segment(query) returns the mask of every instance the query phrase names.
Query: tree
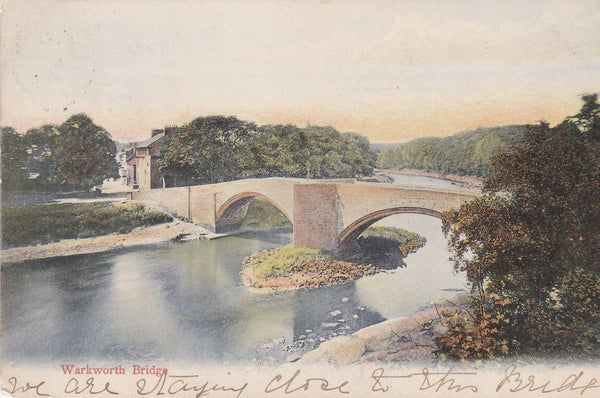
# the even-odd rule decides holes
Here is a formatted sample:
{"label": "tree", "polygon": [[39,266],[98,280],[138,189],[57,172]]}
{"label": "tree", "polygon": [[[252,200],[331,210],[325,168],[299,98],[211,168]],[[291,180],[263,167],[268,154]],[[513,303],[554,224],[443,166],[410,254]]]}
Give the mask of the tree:
{"label": "tree", "polygon": [[370,144],[368,138],[356,133],[343,133],[341,142],[343,150],[341,151],[342,161],[344,164],[348,165],[348,172],[349,176],[354,177],[358,175],[364,176],[373,174],[373,172],[376,160],[376,156],[370,149]]}
{"label": "tree", "polygon": [[482,330],[494,330],[489,356],[502,354],[562,350],[572,356],[597,354],[600,350],[600,207],[600,128],[597,95],[583,97],[585,103],[580,113],[552,128],[546,123],[529,127],[522,140],[509,150],[494,157],[490,173],[484,181],[484,195],[444,214],[443,229],[448,236],[456,269],[465,270],[473,288],[472,304],[474,317],[469,327],[451,328],[449,333],[438,340],[441,352],[467,356],[474,354],[476,345],[469,346],[474,350],[452,351],[464,335],[480,335]]}
{"label": "tree", "polygon": [[378,166],[384,168],[415,168],[462,175],[469,175],[484,176],[488,170],[493,156],[524,134],[525,126],[512,125],[500,127],[480,128],[470,131],[464,131],[444,138],[434,137],[422,137],[400,145],[394,149],[381,150],[378,154]]}
{"label": "tree", "polygon": [[103,128],[94,124],[91,118],[85,114],[81,113],[72,116],[58,128],[58,134],[55,139],[55,176],[55,187],[60,190],[79,189],[89,189],[102,183],[105,179],[118,177],[118,166],[115,158],[116,152],[116,147],[109,133]]}
{"label": "tree", "polygon": [[342,134],[331,127],[313,127],[306,129],[301,129],[295,126],[268,125],[258,128],[252,123],[241,121],[233,117],[212,116],[198,118],[169,135],[161,147],[162,157],[158,164],[162,173],[178,179],[180,183],[211,183],[242,178],[275,176],[324,178],[335,177],[350,177],[372,174],[375,160],[374,156],[369,150],[369,142],[365,137],[350,133]]}
{"label": "tree", "polygon": [[56,181],[55,176],[57,158],[55,152],[55,140],[59,133],[58,126],[52,125],[44,125],[40,127],[28,130],[24,137],[27,147],[28,158],[27,161],[27,168],[30,174],[36,175],[36,178],[30,180],[30,189],[39,190],[50,190],[54,189]]}
{"label": "tree", "polygon": [[305,168],[305,175],[314,178],[326,178],[353,177],[372,174],[375,163],[375,155],[370,152],[368,139],[355,133],[340,133],[334,128],[329,126],[323,127],[313,126],[304,130],[306,139],[306,148],[301,152]]}
{"label": "tree", "polygon": [[304,161],[305,157],[308,156],[308,142],[304,130],[292,125],[267,125],[259,127],[259,134],[255,136],[251,143],[251,152],[254,154],[256,162],[259,168],[258,176],[266,176],[302,177],[306,175]]}
{"label": "tree", "polygon": [[2,127],[1,132],[1,171],[2,189],[8,191],[22,190],[26,187],[28,175],[27,166],[27,145],[24,137],[16,132],[12,127]]}
{"label": "tree", "polygon": [[485,175],[487,171],[493,156],[503,151],[506,144],[502,139],[499,134],[494,133],[490,133],[476,142],[473,150],[472,163],[475,170],[477,170],[479,175]]}
{"label": "tree", "polygon": [[242,121],[234,117],[214,116],[199,117],[186,125],[178,128],[176,132],[168,135],[161,147],[162,158],[158,160],[158,166],[162,173],[178,178],[182,178],[188,183],[195,181],[203,183],[212,183],[241,178],[244,170],[248,168],[247,162],[250,157],[248,143],[251,132],[256,130],[256,126],[252,123]]}

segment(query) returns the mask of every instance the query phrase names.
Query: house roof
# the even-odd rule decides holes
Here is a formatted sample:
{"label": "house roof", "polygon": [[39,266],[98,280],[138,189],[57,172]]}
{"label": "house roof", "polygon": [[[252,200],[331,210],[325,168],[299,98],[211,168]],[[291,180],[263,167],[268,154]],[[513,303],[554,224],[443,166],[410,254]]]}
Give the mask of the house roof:
{"label": "house roof", "polygon": [[135,147],[139,148],[143,148],[148,147],[161,139],[165,136],[165,133],[160,133],[142,142],[138,145]]}

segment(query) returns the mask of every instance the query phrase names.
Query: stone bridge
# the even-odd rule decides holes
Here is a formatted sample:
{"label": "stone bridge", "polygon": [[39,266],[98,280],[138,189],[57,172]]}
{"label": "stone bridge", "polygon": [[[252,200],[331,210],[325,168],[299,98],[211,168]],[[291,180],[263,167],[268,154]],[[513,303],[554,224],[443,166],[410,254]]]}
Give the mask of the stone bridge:
{"label": "stone bridge", "polygon": [[150,201],[178,215],[203,225],[217,232],[254,198],[263,198],[277,207],[292,222],[294,244],[334,249],[344,242],[350,242],[358,237],[364,230],[377,221],[390,215],[404,213],[416,213],[439,217],[444,210],[455,208],[479,194],[475,192],[439,190],[397,186],[389,184],[358,182],[352,179],[330,180],[314,180],[287,178],[265,178],[240,180],[216,184],[150,190],[133,192],[132,199]]}

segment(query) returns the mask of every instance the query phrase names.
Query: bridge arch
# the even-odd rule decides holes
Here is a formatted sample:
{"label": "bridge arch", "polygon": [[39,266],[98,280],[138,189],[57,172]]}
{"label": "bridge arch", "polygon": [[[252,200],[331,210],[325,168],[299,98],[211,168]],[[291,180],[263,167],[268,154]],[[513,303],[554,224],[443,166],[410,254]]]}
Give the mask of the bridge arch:
{"label": "bridge arch", "polygon": [[237,210],[238,210],[247,204],[252,200],[256,198],[260,198],[265,200],[274,206],[293,224],[293,221],[289,214],[277,203],[264,194],[256,192],[242,192],[231,197],[220,206],[216,213],[215,221],[217,222],[225,220],[235,214]]}
{"label": "bridge arch", "polygon": [[405,214],[407,213],[427,215],[441,219],[442,215],[440,211],[419,207],[394,207],[373,212],[356,220],[343,230],[339,237],[339,243],[350,242],[356,240],[369,226],[386,217],[397,214]]}

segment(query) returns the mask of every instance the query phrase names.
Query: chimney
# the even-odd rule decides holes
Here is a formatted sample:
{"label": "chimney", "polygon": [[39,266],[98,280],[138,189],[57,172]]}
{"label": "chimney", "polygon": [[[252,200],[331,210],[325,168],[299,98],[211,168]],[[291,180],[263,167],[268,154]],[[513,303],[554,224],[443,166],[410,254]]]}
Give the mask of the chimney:
{"label": "chimney", "polygon": [[164,131],[165,135],[167,135],[173,133],[177,130],[177,125],[166,125]]}

